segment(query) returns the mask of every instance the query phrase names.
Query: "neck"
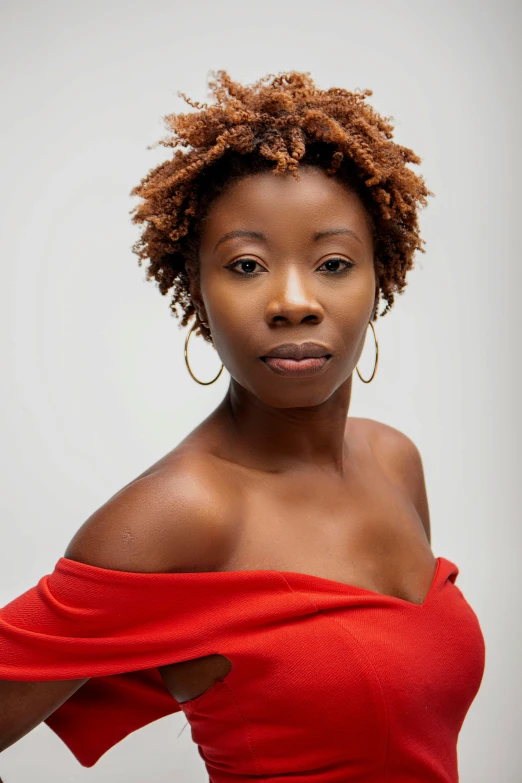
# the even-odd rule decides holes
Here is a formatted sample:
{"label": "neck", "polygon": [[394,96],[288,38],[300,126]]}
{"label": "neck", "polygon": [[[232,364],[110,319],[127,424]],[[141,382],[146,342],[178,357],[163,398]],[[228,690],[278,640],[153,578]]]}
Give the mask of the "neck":
{"label": "neck", "polygon": [[334,473],[343,476],[347,454],[346,432],[348,411],[351,397],[352,377],[351,375],[328,400],[316,406],[288,408],[278,408],[266,404],[232,379],[225,397],[215,413],[223,420],[227,452],[232,451],[235,459],[258,469],[273,472],[301,472],[311,469]]}

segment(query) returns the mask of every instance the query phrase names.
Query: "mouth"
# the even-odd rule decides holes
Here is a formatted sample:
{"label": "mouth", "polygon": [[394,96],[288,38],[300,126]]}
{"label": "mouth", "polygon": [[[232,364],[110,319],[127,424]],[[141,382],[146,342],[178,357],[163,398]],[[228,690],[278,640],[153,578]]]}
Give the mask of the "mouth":
{"label": "mouth", "polygon": [[322,356],[304,357],[299,359],[275,357],[274,356],[266,357],[260,357],[264,364],[268,366],[273,371],[281,375],[289,375],[296,376],[312,374],[321,370],[327,365],[331,358],[332,354],[326,354]]}

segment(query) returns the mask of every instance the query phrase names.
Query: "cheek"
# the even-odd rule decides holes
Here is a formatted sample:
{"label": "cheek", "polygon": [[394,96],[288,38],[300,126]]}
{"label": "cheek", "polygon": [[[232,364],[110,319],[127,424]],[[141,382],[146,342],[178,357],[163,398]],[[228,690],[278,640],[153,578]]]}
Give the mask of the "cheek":
{"label": "cheek", "polygon": [[204,295],[205,305],[212,331],[212,338],[216,349],[223,362],[231,372],[238,360],[243,362],[251,356],[256,356],[256,350],[261,345],[266,344],[266,325],[264,324],[262,303],[254,297],[242,291],[240,286],[215,285]]}
{"label": "cheek", "polygon": [[248,284],[243,287],[239,284],[233,285],[222,281],[218,282],[213,281],[211,285],[203,289],[206,309],[216,331],[233,336],[237,333],[244,334],[246,329],[251,329],[259,322],[263,314],[261,297],[257,296],[248,290]]}
{"label": "cheek", "polygon": [[369,321],[374,308],[376,279],[373,269],[363,270],[357,269],[347,282],[333,287],[325,301],[325,306],[329,314],[337,323],[355,326],[361,322]]}

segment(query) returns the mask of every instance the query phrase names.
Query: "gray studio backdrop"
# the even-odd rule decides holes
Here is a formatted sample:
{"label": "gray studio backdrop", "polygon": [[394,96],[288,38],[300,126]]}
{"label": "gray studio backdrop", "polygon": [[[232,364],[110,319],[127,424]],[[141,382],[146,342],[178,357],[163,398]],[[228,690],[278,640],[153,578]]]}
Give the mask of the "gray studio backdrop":
{"label": "gray studio backdrop", "polygon": [[[145,149],[164,135],[163,114],[189,109],[176,90],[205,101],[209,70],[226,68],[234,79],[251,82],[264,75],[290,69],[309,71],[320,87],[373,88],[372,104],[384,115],[396,118],[396,140],[413,148],[422,158],[421,171],[435,194],[421,218],[427,253],[418,256],[407,287],[390,314],[376,323],[380,352],[378,373],[370,386],[355,378],[351,415],[373,417],[405,431],[417,444],[423,456],[431,513],[433,553],[453,560],[460,568],[458,583],[477,614],[486,640],[486,672],[458,740],[462,783],[517,783],[522,780],[521,642],[520,535],[519,293],[521,288],[520,227],[520,63],[521,5],[514,2],[406,2],[402,0],[245,3],[235,0],[216,2],[35,2],[4,0],[0,7],[1,119],[1,300],[2,382],[0,386],[1,435],[0,602],[2,606],[52,570],[77,528],[106,499],[179,442],[222,398],[229,380],[226,371],[213,387],[197,386],[184,367],[184,334],[130,249],[140,230],[130,222],[131,189],[168,151]],[[44,724],[0,755],[0,775],[6,783],[207,781],[205,770],[181,712],[131,735],[91,769],[84,769]],[[213,378],[221,364],[210,345],[191,340],[191,361],[199,378]],[[369,339],[361,361],[363,375],[371,373],[374,353]]]}

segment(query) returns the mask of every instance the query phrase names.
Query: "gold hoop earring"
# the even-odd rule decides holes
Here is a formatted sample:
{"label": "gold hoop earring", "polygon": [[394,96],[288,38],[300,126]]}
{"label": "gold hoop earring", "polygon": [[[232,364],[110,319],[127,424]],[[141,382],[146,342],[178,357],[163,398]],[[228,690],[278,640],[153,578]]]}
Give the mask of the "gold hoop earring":
{"label": "gold hoop earring", "polygon": [[[186,365],[189,372],[192,378],[197,382],[202,385],[210,385],[214,383],[220,376],[223,370],[224,366],[222,363],[221,369],[213,380],[206,382],[200,381],[193,373],[190,367],[188,359],[188,345],[189,339],[194,329],[198,326],[198,322],[195,321],[188,333],[185,341],[184,352],[184,356]],[[208,327],[208,324],[200,321],[200,323]]]}
{"label": "gold hoop earring", "polygon": [[373,372],[370,378],[366,380],[362,377],[359,371],[356,365],[356,369],[360,379],[365,383],[368,383],[372,381],[375,375],[378,363],[378,343],[376,335],[375,329],[372,322],[370,320],[369,324],[372,329],[375,342],[376,349],[376,353],[375,364]]}

